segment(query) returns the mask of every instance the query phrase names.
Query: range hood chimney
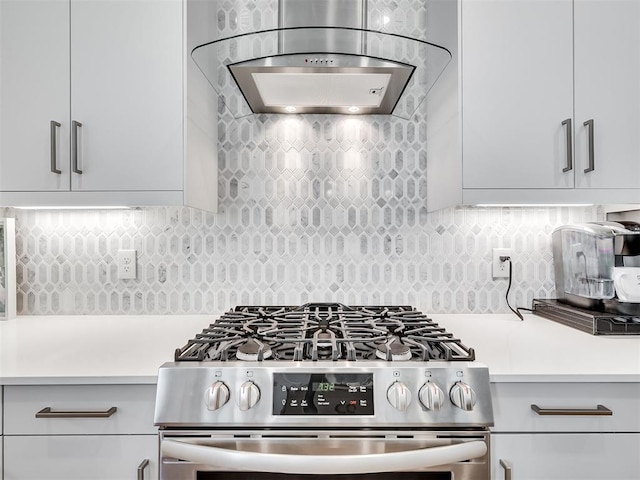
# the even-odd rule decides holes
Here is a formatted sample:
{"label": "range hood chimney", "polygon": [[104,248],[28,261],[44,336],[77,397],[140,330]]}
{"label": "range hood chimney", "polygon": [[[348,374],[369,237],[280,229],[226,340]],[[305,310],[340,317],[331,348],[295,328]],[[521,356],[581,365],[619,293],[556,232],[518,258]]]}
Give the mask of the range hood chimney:
{"label": "range hood chimney", "polygon": [[368,0],[278,0],[278,29],[257,31],[218,40],[196,47],[191,55],[233,116],[237,118],[256,113],[391,114],[406,118],[411,117],[451,58],[448,50],[428,42],[397,34],[368,29]]}

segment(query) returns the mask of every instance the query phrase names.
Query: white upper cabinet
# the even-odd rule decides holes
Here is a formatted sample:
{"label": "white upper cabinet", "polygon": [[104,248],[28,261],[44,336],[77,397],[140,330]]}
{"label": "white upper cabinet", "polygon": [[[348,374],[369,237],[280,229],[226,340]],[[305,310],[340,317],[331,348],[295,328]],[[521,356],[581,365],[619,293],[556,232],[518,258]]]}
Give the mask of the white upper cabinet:
{"label": "white upper cabinet", "polygon": [[182,84],[182,9],[181,1],[161,0],[71,0],[71,120],[83,124],[78,128],[77,143],[72,134],[72,148],[77,148],[78,164],[82,174],[72,174],[72,189],[80,190],[182,190],[183,181]]}
{"label": "white upper cabinet", "polygon": [[[636,0],[461,0],[457,17],[457,27],[449,20],[449,28],[427,28],[430,40],[446,46],[458,54],[458,62],[452,62],[427,98],[428,112],[427,169],[428,209],[433,210],[457,204],[640,203],[640,3]],[[450,10],[459,4],[444,0],[430,0],[439,9]],[[593,149],[590,155],[589,143],[592,139]]]}
{"label": "white upper cabinet", "polygon": [[[575,26],[575,122],[576,188],[640,188],[640,2],[636,0],[576,0],[574,4]],[[593,171],[584,172],[589,166],[590,125],[583,124],[593,120]]]}
{"label": "white upper cabinet", "polygon": [[1,41],[0,46],[0,100],[3,104],[0,131],[0,205],[188,205],[212,211],[217,207],[217,164],[215,146],[209,138],[215,134],[215,126],[207,125],[208,141],[192,147],[185,144],[187,117],[185,97],[184,33],[185,13],[182,0],[0,0]]}
{"label": "white upper cabinet", "polygon": [[0,191],[43,191],[70,190],[70,113],[69,0],[3,0],[0,4]]}
{"label": "white upper cabinet", "polygon": [[567,164],[566,137],[569,133],[562,123],[573,116],[572,21],[572,1],[509,0],[463,1],[461,14],[462,30],[462,88],[463,188],[573,188],[573,171],[564,171]]}

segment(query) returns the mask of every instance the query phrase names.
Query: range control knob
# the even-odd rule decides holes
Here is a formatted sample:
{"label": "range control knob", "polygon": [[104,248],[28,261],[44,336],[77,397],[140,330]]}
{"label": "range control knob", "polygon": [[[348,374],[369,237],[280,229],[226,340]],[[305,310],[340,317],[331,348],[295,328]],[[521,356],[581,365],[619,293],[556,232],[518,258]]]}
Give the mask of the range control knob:
{"label": "range control knob", "polygon": [[225,405],[229,401],[230,395],[229,388],[221,381],[215,381],[205,392],[204,398],[207,409],[213,411],[218,409]]}
{"label": "range control knob", "polygon": [[250,381],[246,381],[241,385],[239,393],[239,397],[238,401],[240,410],[244,411],[250,409],[257,404],[260,398],[260,389],[254,382]]}
{"label": "range control knob", "polygon": [[419,394],[419,401],[426,409],[431,410],[440,410],[444,403],[444,394],[438,385],[433,382],[429,381],[421,387]]}
{"label": "range control knob", "polygon": [[396,409],[401,411],[405,411],[410,403],[412,398],[411,393],[405,384],[404,384],[396,380],[389,388],[387,392],[387,398],[390,404]]}
{"label": "range control knob", "polygon": [[453,385],[450,391],[450,399],[453,404],[460,409],[468,411],[472,410],[476,402],[476,397],[475,393],[470,386],[460,381]]}

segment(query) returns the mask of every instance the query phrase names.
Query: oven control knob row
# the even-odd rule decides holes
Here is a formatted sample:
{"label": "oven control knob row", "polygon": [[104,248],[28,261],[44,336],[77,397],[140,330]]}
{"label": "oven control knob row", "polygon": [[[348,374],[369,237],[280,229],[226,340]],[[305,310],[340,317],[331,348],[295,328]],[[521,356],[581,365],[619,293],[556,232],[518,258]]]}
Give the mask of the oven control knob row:
{"label": "oven control knob row", "polygon": [[460,381],[453,385],[450,391],[450,399],[453,404],[460,409],[468,411],[472,410],[476,402],[476,397],[475,393],[470,386]]}
{"label": "oven control knob row", "polygon": [[387,398],[390,404],[395,408],[400,411],[405,411],[411,402],[412,396],[410,391],[405,384],[398,381],[395,381],[389,388],[387,392]]}
{"label": "oven control knob row", "polygon": [[420,388],[419,393],[419,398],[420,402],[426,409],[431,410],[439,410],[443,406],[445,397],[443,392],[439,386],[433,382],[429,381]]}
{"label": "oven control knob row", "polygon": [[238,401],[240,410],[245,411],[250,409],[257,404],[260,398],[260,389],[254,382],[250,381],[246,381],[241,385],[239,393],[239,397]]}
{"label": "oven control knob row", "polygon": [[207,409],[213,411],[218,409],[225,405],[229,401],[230,395],[229,389],[224,382],[220,381],[215,381],[205,392],[204,398]]}

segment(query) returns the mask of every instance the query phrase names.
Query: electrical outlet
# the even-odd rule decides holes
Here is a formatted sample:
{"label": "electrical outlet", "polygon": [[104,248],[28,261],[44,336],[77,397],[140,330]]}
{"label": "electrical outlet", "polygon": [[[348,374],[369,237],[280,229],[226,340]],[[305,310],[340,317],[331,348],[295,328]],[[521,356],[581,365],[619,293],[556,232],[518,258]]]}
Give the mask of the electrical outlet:
{"label": "electrical outlet", "polygon": [[117,275],[118,279],[136,279],[136,250],[119,250],[117,258]]}
{"label": "electrical outlet", "polygon": [[513,250],[510,248],[493,248],[492,265],[492,275],[494,279],[499,278],[509,278],[509,261],[506,260],[502,261],[500,257],[510,257],[513,262]]}

